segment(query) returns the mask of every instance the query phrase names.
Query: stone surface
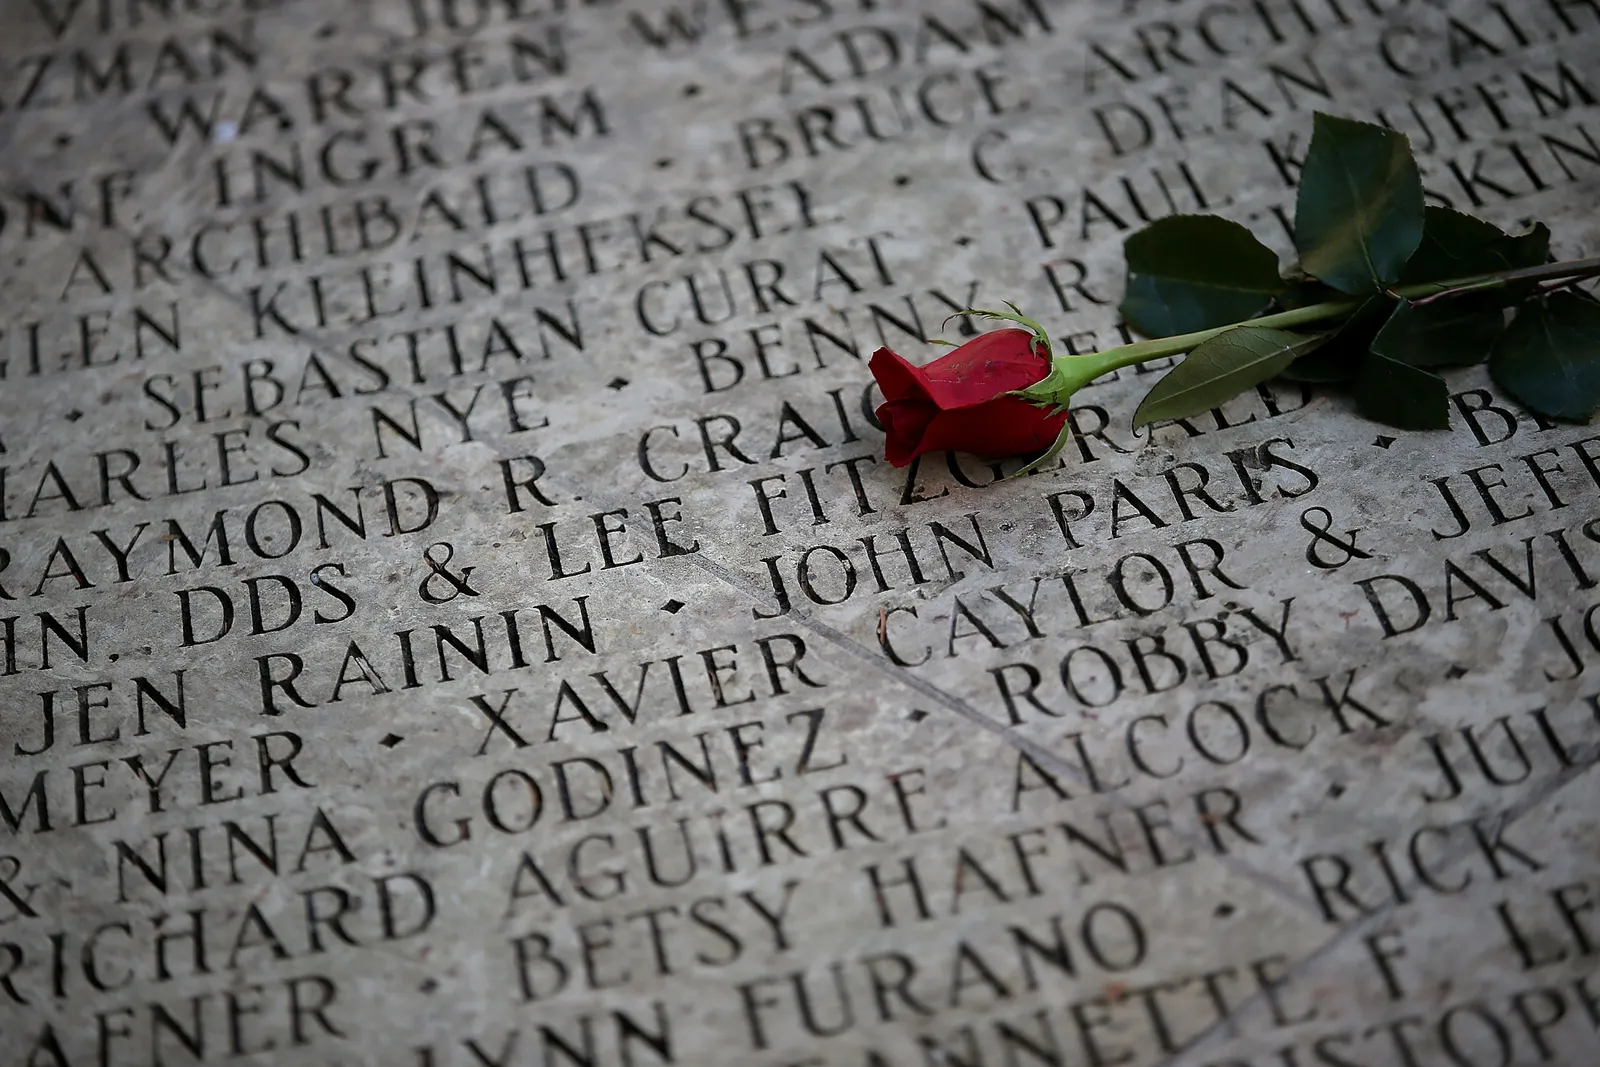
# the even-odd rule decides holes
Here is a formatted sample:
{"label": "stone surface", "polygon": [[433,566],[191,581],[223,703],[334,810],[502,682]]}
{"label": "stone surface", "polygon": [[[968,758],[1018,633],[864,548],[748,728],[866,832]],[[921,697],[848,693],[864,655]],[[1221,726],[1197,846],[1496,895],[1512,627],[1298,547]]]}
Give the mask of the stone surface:
{"label": "stone surface", "polygon": [[1482,370],[1451,371],[1452,429],[1410,434],[1360,421],[1345,395],[1274,384],[1201,417],[1132,434],[1129,415],[1152,375],[1127,371],[1080,394],[1077,441],[1044,472],[938,454],[905,471],[885,464],[865,357],[884,343],[920,362],[952,311],[1016,300],[1076,352],[1117,344],[1122,238],[1157,215],[1212,210],[1249,224],[1287,258],[1294,175],[1316,109],[1387,122],[1411,135],[1430,195],[1506,226],[1546,219],[1564,257],[1600,244],[1600,9],[1574,1],[659,0],[18,0],[0,21],[0,307],[0,1063],[35,1065],[1012,1065],[1257,1067],[1590,1064],[1600,1055],[1600,842],[1596,835],[1600,438],[1593,426],[1541,424],[1494,392]]}

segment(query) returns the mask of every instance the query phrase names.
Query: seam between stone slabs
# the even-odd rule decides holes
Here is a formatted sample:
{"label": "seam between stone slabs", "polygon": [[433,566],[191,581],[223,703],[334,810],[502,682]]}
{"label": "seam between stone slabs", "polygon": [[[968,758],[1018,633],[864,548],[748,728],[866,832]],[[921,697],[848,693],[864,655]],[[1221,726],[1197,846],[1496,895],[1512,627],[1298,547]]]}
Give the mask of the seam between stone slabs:
{"label": "seam between stone slabs", "polygon": [[[1515,803],[1489,816],[1479,816],[1461,820],[1452,825],[1467,825],[1496,815],[1500,818],[1499,831],[1503,832],[1594,769],[1600,759],[1600,742],[1581,750],[1581,763],[1552,776]],[[1392,899],[1376,911],[1339,928],[1328,940],[1297,961],[1284,976],[1283,982],[1304,978],[1315,970],[1349,940],[1387,922],[1400,909],[1407,906],[1396,899]],[[1203,1055],[1206,1047],[1223,1036],[1237,1036],[1236,1020],[1243,1014],[1253,1011],[1266,1002],[1266,994],[1257,991],[1166,1058],[1155,1063],[1151,1067],[1189,1067],[1194,1057]],[[1446,856],[1445,871],[1473,851],[1475,846],[1463,843]],[[1422,881],[1417,879],[1405,887],[1407,897],[1414,900]]]}

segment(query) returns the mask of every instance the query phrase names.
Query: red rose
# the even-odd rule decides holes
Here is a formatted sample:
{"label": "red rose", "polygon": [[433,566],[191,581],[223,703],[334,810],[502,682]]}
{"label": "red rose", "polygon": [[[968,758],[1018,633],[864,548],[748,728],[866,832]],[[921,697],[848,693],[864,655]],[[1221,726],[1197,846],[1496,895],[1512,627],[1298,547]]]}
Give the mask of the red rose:
{"label": "red rose", "polygon": [[1049,409],[1005,393],[1028,387],[1044,378],[1050,370],[1050,361],[1036,350],[1034,334],[1022,329],[1002,329],[979,336],[920,369],[887,348],[878,349],[868,364],[886,400],[876,413],[886,432],[886,457],[893,466],[904,466],[927,451],[958,450],[986,457],[1003,457],[1043,451],[1051,446],[1060,432],[1067,413],[1049,414]]}

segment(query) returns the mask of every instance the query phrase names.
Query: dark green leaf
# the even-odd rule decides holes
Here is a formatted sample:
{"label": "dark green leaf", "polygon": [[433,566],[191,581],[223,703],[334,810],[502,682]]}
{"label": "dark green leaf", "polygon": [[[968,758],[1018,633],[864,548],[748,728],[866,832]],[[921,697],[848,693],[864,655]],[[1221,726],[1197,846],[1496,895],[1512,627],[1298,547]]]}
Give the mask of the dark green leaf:
{"label": "dark green leaf", "polygon": [[1311,384],[1329,384],[1349,381],[1354,378],[1359,368],[1358,356],[1352,358],[1349,353],[1324,346],[1303,358],[1293,362],[1277,376],[1287,381]]}
{"label": "dark green leaf", "polygon": [[1416,367],[1475,364],[1486,360],[1505,326],[1504,312],[1497,304],[1485,307],[1466,299],[1449,299],[1431,304],[1416,305],[1401,302],[1371,343],[1371,350],[1385,357]]}
{"label": "dark green leaf", "polygon": [[1367,418],[1402,429],[1413,430],[1449,429],[1448,408],[1449,392],[1446,383],[1436,374],[1371,352],[1362,363],[1356,389],[1357,409]]}
{"label": "dark green leaf", "polygon": [[1343,292],[1359,295],[1392,286],[1421,241],[1425,221],[1421,179],[1406,136],[1386,128],[1318,113],[1315,117],[1314,133],[1300,177],[1296,214],[1296,239],[1305,272]]}
{"label": "dark green leaf", "polygon": [[1514,236],[1479,218],[1439,206],[1428,206],[1426,212],[1423,239],[1402,273],[1400,281],[1404,285],[1455,280],[1502,271],[1538,266],[1550,261],[1550,230],[1541,222],[1525,233]]}
{"label": "dark green leaf", "polygon": [[1286,282],[1287,287],[1275,299],[1274,306],[1276,310],[1292,310],[1316,304],[1350,299],[1347,295],[1312,279],[1300,279]]}
{"label": "dark green leaf", "polygon": [[1120,310],[1125,319],[1147,337],[1162,337],[1217,327],[1247,319],[1265,310],[1286,284],[1279,277],[1277,256],[1240,224],[1215,216],[1175,215],[1157,221],[1125,240],[1128,275],[1126,294]]}
{"label": "dark green leaf", "polygon": [[1495,346],[1488,366],[1494,381],[1530,410],[1553,418],[1587,420],[1600,405],[1600,303],[1560,291],[1543,300],[1522,306]]}
{"label": "dark green leaf", "polygon": [[1324,344],[1311,353],[1295,361],[1281,376],[1288,380],[1315,383],[1341,382],[1354,380],[1377,334],[1391,315],[1399,300],[1386,296],[1375,296],[1370,298],[1328,338]]}
{"label": "dark green leaf", "polygon": [[1277,375],[1299,356],[1323,342],[1324,335],[1309,335],[1252,326],[1237,326],[1199,345],[1153,387],[1137,408],[1133,421],[1136,428],[1154,421],[1185,417],[1207,411],[1257,384]]}

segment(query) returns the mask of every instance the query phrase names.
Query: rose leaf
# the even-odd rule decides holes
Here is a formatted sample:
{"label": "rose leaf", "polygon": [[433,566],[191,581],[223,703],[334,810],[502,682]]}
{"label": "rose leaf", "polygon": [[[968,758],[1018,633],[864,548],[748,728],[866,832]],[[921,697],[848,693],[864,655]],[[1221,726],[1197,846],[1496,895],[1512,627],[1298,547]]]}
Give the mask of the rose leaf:
{"label": "rose leaf", "polygon": [[1505,328],[1504,311],[1497,305],[1483,306],[1467,300],[1455,299],[1417,306],[1402,301],[1372,341],[1371,350],[1383,356],[1414,367],[1476,364],[1488,359],[1495,343]]}
{"label": "rose leaf", "polygon": [[1362,363],[1355,392],[1358,409],[1364,417],[1401,429],[1412,430],[1448,429],[1449,386],[1438,375],[1372,351]]}
{"label": "rose leaf", "polygon": [[1587,420],[1600,405],[1600,303],[1573,293],[1557,292],[1544,300],[1523,305],[1498,341],[1489,360],[1489,372],[1496,383],[1529,409],[1556,419]]}
{"label": "rose leaf", "polygon": [[1174,215],[1158,220],[1126,239],[1124,251],[1128,269],[1126,295],[1120,310],[1126,320],[1147,337],[1162,337],[1218,327],[1253,317],[1267,308],[1288,285],[1279,276],[1277,255],[1240,224],[1217,216]]}
{"label": "rose leaf", "polygon": [[1315,350],[1292,363],[1281,376],[1287,380],[1311,383],[1348,382],[1356,377],[1376,335],[1391,315],[1399,299],[1383,295],[1376,295],[1368,299]]}
{"label": "rose leaf", "polygon": [[1430,205],[1426,209],[1422,241],[1401,274],[1400,283],[1405,285],[1456,280],[1481,275],[1542,265],[1550,259],[1550,230],[1542,223],[1536,223],[1529,231],[1516,235],[1507,234],[1489,222],[1445,207]]}
{"label": "rose leaf", "polygon": [[1406,136],[1383,127],[1317,113],[1313,136],[1301,171],[1296,212],[1296,241],[1306,273],[1350,295],[1368,293],[1393,285],[1421,242],[1424,226],[1424,203],[1420,176]]}
{"label": "rose leaf", "polygon": [[1151,389],[1137,408],[1133,421],[1135,428],[1157,421],[1192,416],[1217,406],[1245,390],[1274,377],[1298,357],[1324,342],[1326,335],[1310,335],[1252,326],[1240,326],[1213,337],[1195,348]]}

